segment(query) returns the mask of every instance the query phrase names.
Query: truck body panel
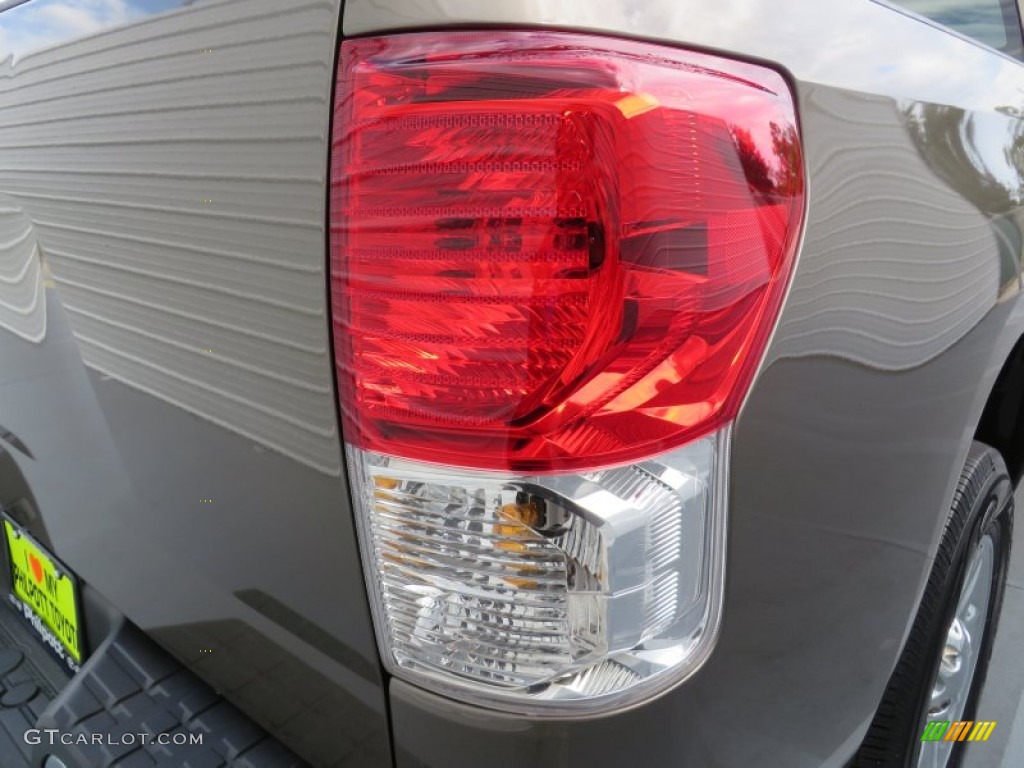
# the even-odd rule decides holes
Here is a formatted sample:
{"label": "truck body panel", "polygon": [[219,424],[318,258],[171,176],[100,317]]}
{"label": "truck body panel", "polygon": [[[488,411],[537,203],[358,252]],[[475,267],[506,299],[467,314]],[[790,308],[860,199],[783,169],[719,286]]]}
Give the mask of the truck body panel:
{"label": "truck body panel", "polygon": [[[414,766],[650,764],[840,766],[851,757],[868,726],[913,620],[965,456],[996,378],[1024,330],[1021,272],[1024,175],[1024,71],[1020,62],[884,3],[739,0],[597,4],[584,0],[399,0],[224,1],[139,6],[135,17],[99,16],[0,64],[0,442],[33,494],[31,532],[122,613],[278,738],[315,765],[388,766]],[[802,247],[783,313],[733,435],[724,624],[711,660],[690,680],[636,709],[595,719],[543,720],[471,708],[385,676],[379,665],[345,475],[331,352],[326,242],[330,134],[338,36],[491,25],[545,26],[646,39],[767,63],[791,78],[800,117],[807,179],[807,213]],[[41,10],[42,0],[0,9],[0,29]]]}

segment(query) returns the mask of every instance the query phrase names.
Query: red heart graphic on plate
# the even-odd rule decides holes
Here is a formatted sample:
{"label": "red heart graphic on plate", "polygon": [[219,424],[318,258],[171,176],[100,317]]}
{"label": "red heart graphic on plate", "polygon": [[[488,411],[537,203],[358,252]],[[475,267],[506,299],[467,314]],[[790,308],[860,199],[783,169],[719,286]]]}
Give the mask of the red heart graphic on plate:
{"label": "red heart graphic on plate", "polygon": [[33,575],[37,583],[42,584],[43,578],[43,568],[42,564],[34,554],[30,553],[28,555],[29,563],[33,573]]}

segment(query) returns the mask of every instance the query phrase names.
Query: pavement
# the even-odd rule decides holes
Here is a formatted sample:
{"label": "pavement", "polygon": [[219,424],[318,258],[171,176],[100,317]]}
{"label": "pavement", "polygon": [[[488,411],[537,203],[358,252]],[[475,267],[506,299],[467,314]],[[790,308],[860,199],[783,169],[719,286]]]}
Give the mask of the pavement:
{"label": "pavement", "polygon": [[1002,614],[996,638],[986,686],[977,711],[976,718],[998,722],[988,742],[968,745],[962,768],[1013,768],[1024,765],[1024,486],[1016,497],[1016,512],[1013,548]]}

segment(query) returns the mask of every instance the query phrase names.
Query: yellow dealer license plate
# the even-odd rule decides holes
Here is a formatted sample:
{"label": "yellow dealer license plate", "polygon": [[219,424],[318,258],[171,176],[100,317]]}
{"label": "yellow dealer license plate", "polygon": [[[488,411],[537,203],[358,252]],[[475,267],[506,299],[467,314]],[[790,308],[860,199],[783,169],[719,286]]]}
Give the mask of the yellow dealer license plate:
{"label": "yellow dealer license plate", "polygon": [[12,590],[10,600],[15,609],[37,633],[42,641],[71,671],[76,672],[82,659],[81,628],[77,580],[65,567],[8,518],[4,516],[3,521],[11,574]]}

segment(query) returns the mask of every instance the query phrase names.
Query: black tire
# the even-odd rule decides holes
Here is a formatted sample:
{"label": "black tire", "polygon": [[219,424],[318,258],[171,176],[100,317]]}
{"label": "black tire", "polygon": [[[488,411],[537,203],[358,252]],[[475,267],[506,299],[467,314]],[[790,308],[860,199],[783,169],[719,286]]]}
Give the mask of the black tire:
{"label": "black tire", "polygon": [[[981,443],[973,443],[962,472],[951,511],[919,609],[905,647],[889,682],[873,722],[853,764],[857,768],[907,768],[915,766],[926,719],[926,707],[939,666],[948,628],[954,617],[970,554],[985,535],[993,535],[995,560],[988,616],[977,665],[961,720],[972,720],[986,676],[1003,598],[1012,537],[1013,489],[1004,461],[997,451]],[[958,766],[963,756],[964,743],[955,743],[948,766]]]}

